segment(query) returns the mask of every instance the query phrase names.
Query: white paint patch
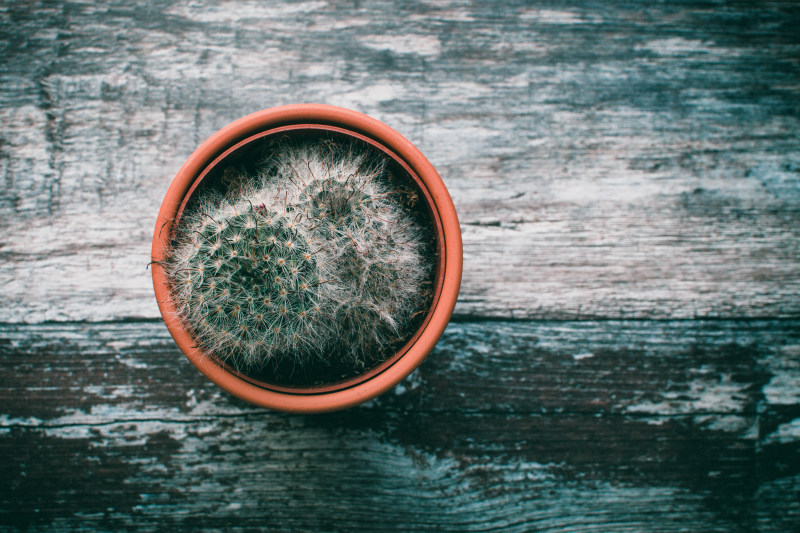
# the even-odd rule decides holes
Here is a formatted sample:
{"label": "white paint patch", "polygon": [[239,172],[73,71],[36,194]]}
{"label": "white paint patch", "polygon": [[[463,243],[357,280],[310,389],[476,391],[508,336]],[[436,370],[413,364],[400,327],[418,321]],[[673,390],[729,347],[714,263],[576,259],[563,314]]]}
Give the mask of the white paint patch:
{"label": "white paint patch", "polygon": [[369,48],[381,51],[387,50],[397,54],[413,54],[422,56],[433,57],[441,55],[441,42],[436,36],[419,34],[406,34],[404,35],[370,35],[359,38],[360,43]]}
{"label": "white paint patch", "polygon": [[49,436],[68,439],[80,438],[91,439],[94,446],[128,446],[144,444],[149,436],[165,432],[178,441],[185,439],[190,428],[196,434],[202,434],[202,427],[197,426],[200,421],[208,417],[212,419],[218,415],[236,416],[254,412],[264,412],[255,408],[251,410],[243,409],[236,405],[221,398],[221,392],[217,391],[206,400],[196,403],[190,412],[186,413],[177,408],[170,408],[143,406],[138,403],[126,403],[114,405],[93,405],[89,412],[78,410],[70,410],[62,416],[44,421],[35,418],[23,419],[4,419],[0,416],[0,428],[4,425],[22,425],[43,430]]}
{"label": "white paint patch", "polygon": [[[457,8],[450,10],[441,9],[436,11],[435,18],[438,20],[447,21],[470,22],[476,20],[472,14],[466,10]],[[428,13],[419,13],[410,15],[407,20],[410,21],[416,21],[429,22],[432,16]],[[424,2],[430,5],[437,5],[441,8],[453,7],[450,2]]]}
{"label": "white paint patch", "polygon": [[711,49],[713,44],[698,40],[689,40],[678,37],[674,38],[655,40],[634,46],[634,50],[647,50],[656,54],[664,56],[669,56],[693,53],[708,53]]}
{"label": "white paint patch", "polygon": [[771,444],[775,443],[779,444],[783,444],[800,441],[800,418],[796,418],[790,422],[781,425],[773,432],[766,437],[764,441],[765,444]]}
{"label": "white paint patch", "polygon": [[718,415],[708,415],[694,418],[694,424],[705,429],[715,431],[722,431],[732,433],[737,433],[746,432],[739,437],[741,438],[754,439],[758,438],[758,424],[754,417],[747,418],[742,416],[732,415],[716,416]]}
{"label": "white paint patch", "polygon": [[108,347],[115,351],[120,351],[132,348],[134,345],[134,343],[130,341],[111,341],[107,343]]}
{"label": "white paint patch", "polygon": [[318,1],[292,3],[279,3],[272,6],[259,2],[223,2],[217,5],[211,5],[193,2],[186,5],[180,5],[170,9],[167,13],[180,16],[197,22],[210,23],[232,23],[252,19],[271,19],[282,18],[290,15],[305,14],[312,12],[327,6],[328,2]]}
{"label": "white paint patch", "polygon": [[[550,51],[551,47],[542,42],[530,41],[514,41],[512,42],[502,42],[491,45],[491,49],[496,52],[506,54],[510,51],[518,53],[523,53],[529,57],[543,57]],[[530,79],[530,75],[526,73],[518,76],[524,78],[524,85],[528,84]],[[505,83],[501,82],[503,85],[508,86],[507,79]]]}
{"label": "white paint patch", "polygon": [[345,107],[359,109],[376,105],[381,102],[390,101],[396,99],[403,94],[402,88],[395,85],[387,84],[378,84],[368,86],[334,96],[331,100],[331,103]]}
{"label": "white paint patch", "polygon": [[199,401],[195,398],[190,397],[187,403],[188,407],[190,402],[194,404],[189,415],[196,416],[217,416],[221,415],[232,416],[252,412],[258,413],[263,411],[257,407],[245,408],[240,407],[228,401],[228,395],[220,389],[214,388],[212,394],[204,399]]}
{"label": "white paint patch", "polygon": [[566,10],[534,9],[524,11],[520,15],[520,19],[531,20],[543,24],[578,24],[587,22],[589,21],[574,12]]}
{"label": "white paint patch", "polygon": [[134,389],[132,385],[123,385],[107,387],[107,386],[90,385],[83,388],[84,392],[97,396],[104,399],[108,399],[129,398],[134,397]]}
{"label": "white paint patch", "polygon": [[5,428],[18,426],[29,427],[36,427],[42,424],[42,420],[35,417],[11,417],[6,414],[0,414],[0,427]]}
{"label": "white paint patch", "polygon": [[710,375],[698,378],[690,382],[688,390],[665,392],[661,394],[663,400],[659,402],[646,402],[636,405],[627,406],[626,412],[633,414],[674,415],[710,413],[718,413],[737,414],[743,412],[747,398],[747,383],[734,382],[730,374],[713,375],[710,371],[702,369],[697,372]]}
{"label": "white paint patch", "polygon": [[364,26],[374,23],[374,21],[368,18],[362,17],[338,18],[339,14],[337,14],[337,18],[319,18],[308,28],[314,31],[324,32],[335,31]]}
{"label": "white paint patch", "polygon": [[800,345],[789,345],[781,347],[779,353],[770,356],[762,361],[772,375],[770,381],[763,387],[762,391],[767,402],[773,405],[800,405]]}
{"label": "white paint patch", "polygon": [[130,357],[125,357],[125,358],[118,356],[120,355],[115,355],[115,359],[120,363],[130,368],[137,369],[147,369],[147,363]]}
{"label": "white paint patch", "polygon": [[535,462],[526,462],[520,461],[518,462],[513,462],[511,467],[503,471],[501,477],[505,483],[509,483],[531,481],[539,481],[552,480],[556,479],[553,471],[557,468],[552,464],[546,464]]}
{"label": "white paint patch", "polygon": [[94,405],[89,412],[77,410],[71,410],[66,414],[53,419],[43,420],[34,417],[20,418],[11,418],[6,415],[0,415],[0,427],[21,426],[40,430],[50,437],[69,439],[91,439],[93,447],[106,445],[123,446],[143,444],[149,435],[165,431],[172,433],[180,433],[186,430],[183,424],[177,424],[173,422],[188,420],[176,409],[167,409],[149,410],[130,404],[122,405]]}
{"label": "white paint patch", "polygon": [[194,389],[190,389],[186,394],[188,399],[187,400],[185,405],[190,408],[195,408],[198,404],[198,402],[195,391]]}

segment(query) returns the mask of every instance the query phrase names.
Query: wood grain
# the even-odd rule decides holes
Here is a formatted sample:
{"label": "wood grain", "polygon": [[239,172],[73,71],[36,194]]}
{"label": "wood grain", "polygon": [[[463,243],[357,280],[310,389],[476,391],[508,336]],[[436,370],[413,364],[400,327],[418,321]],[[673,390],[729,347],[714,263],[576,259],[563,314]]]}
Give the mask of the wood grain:
{"label": "wood grain", "polygon": [[800,324],[794,321],[587,321],[583,322],[460,322],[452,325],[428,360],[394,391],[361,407],[333,415],[289,416],[253,408],[221,392],[188,364],[159,322],[87,324],[7,325],[0,328],[0,397],[5,413],[0,420],[0,449],[3,456],[0,523],[61,529],[118,530],[127,527],[305,530],[586,531],[788,531],[800,522],[800,432],[797,425],[800,340]]}
{"label": "wood grain", "polygon": [[157,316],[146,266],[156,213],[172,176],[194,148],[218,128],[256,109],[293,102],[318,101],[355,108],[383,120],[417,143],[443,175],[458,209],[464,230],[465,270],[458,315],[527,318],[583,318],[800,317],[800,157],[799,7],[792,2],[624,3],[602,9],[591,3],[464,5],[456,3],[307,3],[259,5],[229,2],[216,5],[122,2],[102,7],[68,2],[57,5],[8,5],[1,15],[6,35],[0,79],[0,174],[3,178],[0,212],[5,229],[0,246],[5,301],[1,321],[90,320]]}
{"label": "wood grain", "polygon": [[[0,531],[216,530],[337,531],[794,531],[800,529],[800,27],[800,4],[788,1],[567,2],[349,1],[258,2],[222,1],[0,2],[0,518]],[[368,113],[395,128],[417,145],[442,174],[459,212],[464,240],[464,278],[454,321],[430,358],[395,390],[359,408],[324,416],[290,416],[253,408],[223,394],[183,359],[158,318],[147,265],[156,213],[172,176],[197,145],[222,126],[260,108],[307,101],[340,105]]]}

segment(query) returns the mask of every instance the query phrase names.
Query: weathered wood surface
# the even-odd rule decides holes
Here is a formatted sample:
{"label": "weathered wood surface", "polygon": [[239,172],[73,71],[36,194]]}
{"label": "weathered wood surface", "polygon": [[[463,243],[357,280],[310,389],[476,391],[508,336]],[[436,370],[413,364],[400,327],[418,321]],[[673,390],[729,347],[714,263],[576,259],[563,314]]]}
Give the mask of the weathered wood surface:
{"label": "weathered wood surface", "polygon": [[145,266],[157,211],[172,175],[200,142],[227,123],[256,109],[303,100],[344,105],[377,116],[417,143],[444,176],[464,225],[465,273],[458,315],[525,318],[800,316],[800,129],[799,6],[793,2],[655,4],[647,2],[606,6],[578,2],[568,8],[507,2],[474,5],[393,3],[202,4],[141,4],[128,1],[109,6],[78,3],[7,6],[2,16],[6,40],[2,56],[2,195],[3,321],[84,320],[158,316]]}
{"label": "weathered wood surface", "polygon": [[372,531],[376,529],[470,531],[790,531],[800,523],[800,446],[797,420],[800,391],[800,329],[795,321],[586,322],[461,322],[452,324],[428,361],[396,390],[359,408],[325,416],[290,416],[253,408],[220,392],[189,365],[158,322],[4,326],[0,331],[0,401],[4,407],[0,427],[0,522],[26,527],[115,530],[130,526],[164,530],[178,526],[244,529]]}
{"label": "weathered wood surface", "polygon": [[[0,529],[55,530],[190,529],[530,531],[791,531],[800,529],[800,28],[800,4],[792,2],[440,2],[110,2],[0,2],[0,504]],[[394,391],[358,409],[317,417],[288,416],[252,408],[215,389],[179,355],[159,319],[146,266],[156,214],[171,177],[196,146],[220,127],[256,109],[305,100],[352,107],[387,122],[418,145],[440,171],[460,212],[465,246],[465,271],[455,322],[424,366]]]}

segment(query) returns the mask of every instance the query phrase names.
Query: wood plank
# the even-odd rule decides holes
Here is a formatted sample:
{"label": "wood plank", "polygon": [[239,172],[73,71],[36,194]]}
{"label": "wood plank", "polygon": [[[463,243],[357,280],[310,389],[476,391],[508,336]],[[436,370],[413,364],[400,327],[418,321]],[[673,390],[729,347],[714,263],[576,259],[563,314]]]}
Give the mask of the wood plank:
{"label": "wood plank", "polygon": [[[800,529],[800,271],[800,4],[780,1],[574,2],[322,2],[262,3],[108,2],[102,5],[71,1],[0,4],[0,458],[0,530],[97,531],[186,529],[312,531],[791,531]],[[353,108],[385,121],[417,144],[442,173],[459,211],[465,243],[464,282],[454,321],[430,358],[395,390],[359,408],[323,416],[291,416],[257,409],[231,398],[202,377],[180,354],[159,320],[146,267],[156,213],[172,175],[200,142],[225,124],[258,108],[310,100]]]}
{"label": "wood plank", "polygon": [[456,314],[462,317],[576,318],[800,317],[800,75],[798,68],[800,6],[792,2],[623,2],[601,7],[593,2],[507,2],[467,5],[457,2],[296,3],[266,6],[232,3],[211,6],[133,1],[96,6],[78,2],[6,5],[0,12],[5,37],[0,72],[0,189],[2,322],[95,320],[158,316],[146,267],[156,213],[171,177],[198,143],[228,122],[261,108],[298,101],[319,101],[359,109],[389,123],[416,143],[439,169],[449,187],[463,223],[465,247],[464,284]]}
{"label": "wood plank", "polygon": [[51,530],[118,530],[124,528],[190,528],[303,530],[580,531],[789,531],[800,525],[800,363],[800,322],[774,321],[680,321],[460,322],[452,324],[430,358],[395,390],[357,409],[321,416],[292,416],[255,409],[228,396],[204,379],[178,352],[162,324],[151,322],[0,325],[0,454],[7,460],[0,462],[0,524]]}

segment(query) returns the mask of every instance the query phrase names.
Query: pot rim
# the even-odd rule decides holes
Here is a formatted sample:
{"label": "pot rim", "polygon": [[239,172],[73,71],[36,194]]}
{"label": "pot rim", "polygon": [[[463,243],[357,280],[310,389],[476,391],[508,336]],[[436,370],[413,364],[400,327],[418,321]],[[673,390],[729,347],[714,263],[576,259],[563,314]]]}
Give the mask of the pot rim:
{"label": "pot rim", "polygon": [[[224,127],[199,146],[179,170],[169,187],[161,206],[154,231],[152,250],[152,277],[159,309],[171,335],[185,356],[210,380],[233,395],[256,405],[289,412],[307,413],[332,411],[354,406],[377,396],[392,388],[413,371],[431,351],[443,333],[454,309],[460,285],[462,266],[462,247],[460,227],[452,200],[436,170],[414,145],[393,129],[379,121],[356,111],[323,104],[294,104],[267,109],[250,114]],[[434,223],[440,256],[437,278],[440,287],[426,319],[408,343],[385,362],[363,374],[328,387],[285,388],[248,379],[198,348],[192,336],[178,316],[171,300],[166,273],[160,262],[165,259],[170,236],[187,198],[210,168],[244,141],[249,142],[269,130],[305,124],[313,129],[325,129],[354,134],[379,148],[383,147],[421,183],[428,208],[441,225]]]}

